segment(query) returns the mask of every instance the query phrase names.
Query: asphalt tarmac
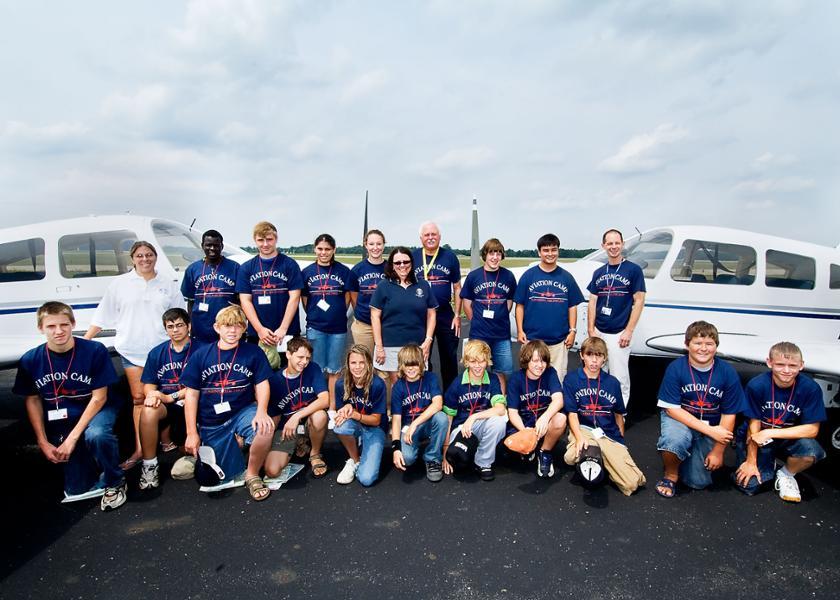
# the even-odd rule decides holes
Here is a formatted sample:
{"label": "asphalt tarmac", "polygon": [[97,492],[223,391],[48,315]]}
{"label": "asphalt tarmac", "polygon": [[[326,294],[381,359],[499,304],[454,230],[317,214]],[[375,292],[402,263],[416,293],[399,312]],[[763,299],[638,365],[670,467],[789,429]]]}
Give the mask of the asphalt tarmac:
{"label": "asphalt tarmac", "polygon": [[[656,495],[652,486],[662,473],[655,445],[660,426],[653,402],[662,367],[653,362],[633,360],[632,368],[634,390],[626,438],[631,452],[648,479],[648,486],[629,498],[610,486],[587,492],[573,479],[573,471],[562,463],[562,448],[556,448],[555,477],[549,480],[537,479],[534,465],[502,459],[495,482],[482,482],[474,475],[447,477],[438,485],[427,482],[421,468],[404,475],[390,467],[390,452],[385,451],[381,480],[371,488],[334,482],[345,457],[335,436],[329,435],[324,453],[331,470],[325,479],[314,480],[307,469],[261,503],[252,502],[243,488],[210,495],[198,492],[195,481],[173,481],[167,475],[175,453],[164,455],[161,488],[143,493],[137,488],[138,468],[129,473],[129,501],[114,513],[101,513],[98,500],[61,505],[61,470],[47,463],[33,444],[28,422],[5,421],[0,433],[0,451],[6,456],[0,507],[5,518],[0,566],[0,598],[401,598],[671,598],[837,598],[840,593],[840,483],[834,458],[799,477],[804,500],[797,505],[782,502],[772,490],[747,499],[727,481],[735,456],[730,452],[712,490],[690,492],[682,488],[670,501]],[[7,390],[11,379],[7,373],[0,378],[0,389]]]}

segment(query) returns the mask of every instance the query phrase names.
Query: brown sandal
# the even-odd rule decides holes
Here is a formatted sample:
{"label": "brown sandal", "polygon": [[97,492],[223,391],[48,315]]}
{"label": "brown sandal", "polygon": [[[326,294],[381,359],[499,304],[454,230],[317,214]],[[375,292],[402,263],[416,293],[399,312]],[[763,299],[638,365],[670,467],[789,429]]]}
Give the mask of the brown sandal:
{"label": "brown sandal", "polygon": [[245,480],[245,484],[253,500],[258,502],[264,500],[269,496],[271,492],[270,490],[259,476],[255,476]]}
{"label": "brown sandal", "polygon": [[327,465],[323,459],[322,454],[318,453],[320,454],[311,455],[309,459],[313,477],[317,479],[323,477],[327,474],[328,470]]}

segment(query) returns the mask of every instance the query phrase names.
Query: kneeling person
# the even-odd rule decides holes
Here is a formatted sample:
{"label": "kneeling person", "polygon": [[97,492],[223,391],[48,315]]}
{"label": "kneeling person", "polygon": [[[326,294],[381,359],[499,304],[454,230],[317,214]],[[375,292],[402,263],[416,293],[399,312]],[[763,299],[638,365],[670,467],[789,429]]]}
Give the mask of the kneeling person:
{"label": "kneeling person", "polygon": [[[221,338],[217,343],[203,346],[190,360],[181,375],[181,383],[185,388],[186,451],[195,456],[201,443],[213,447],[217,462],[226,475],[225,482],[235,480],[244,472],[244,481],[252,498],[257,501],[263,500],[271,493],[258,475],[271,446],[274,423],[267,413],[270,391],[269,379],[272,372],[265,354],[258,346],[240,341],[246,326],[245,314],[239,306],[228,306],[217,313],[214,328]],[[241,437],[250,449],[247,467],[235,436]]]}
{"label": "kneeling person", "polygon": [[393,462],[396,468],[403,471],[416,462],[422,441],[429,440],[423,455],[428,481],[439,482],[442,478],[442,448],[450,421],[442,411],[443,399],[436,375],[424,370],[423,350],[417,344],[410,344],[400,349],[398,353],[398,378],[392,389],[391,396],[392,434]]}
{"label": "kneeling person", "polygon": [[313,476],[321,479],[328,471],[321,452],[323,441],[327,430],[329,399],[327,384],[320,366],[312,361],[312,346],[305,338],[296,337],[288,342],[286,351],[287,365],[284,369],[273,374],[271,378],[271,398],[268,413],[274,420],[275,430],[271,448],[265,463],[266,477],[278,477],[289,462],[298,445],[310,444],[309,460]]}
{"label": "kneeling person", "polygon": [[745,414],[749,419],[748,431],[740,430],[737,442],[739,468],[734,476],[739,489],[749,495],[756,493],[760,485],[773,479],[776,459],[783,460],[784,466],[775,472],[775,487],[783,501],[798,502],[802,499],[795,476],[825,457],[825,452],[816,440],[821,422],[827,419],[820,386],[801,372],[804,366],[801,350],[791,342],[780,342],[771,347],[767,361],[770,372],[756,376],[746,386],[747,404]]}
{"label": "kneeling person", "polygon": [[116,382],[117,377],[106,348],[99,342],[73,337],[72,332],[75,322],[73,310],[62,302],[47,302],[39,308],[36,315],[38,328],[46,338],[46,343],[25,353],[21,359],[13,389],[14,393],[25,396],[26,410],[40,450],[50,462],[64,465],[64,489],[67,497],[105,487],[100,506],[103,511],[117,508],[126,502],[126,486],[123,472],[119,465],[118,442],[113,430],[119,407],[116,401],[107,402],[108,386]]}
{"label": "kneeling person", "polygon": [[608,357],[608,350],[605,342],[599,337],[588,337],[582,345],[580,352],[583,366],[576,371],[568,374],[564,380],[564,391],[569,419],[570,435],[564,460],[569,465],[577,464],[583,450],[592,445],[598,446],[608,475],[622,493],[628,496],[646,483],[646,479],[629,454],[624,438],[624,415],[626,411],[623,400],[621,384],[617,378],[602,370]]}

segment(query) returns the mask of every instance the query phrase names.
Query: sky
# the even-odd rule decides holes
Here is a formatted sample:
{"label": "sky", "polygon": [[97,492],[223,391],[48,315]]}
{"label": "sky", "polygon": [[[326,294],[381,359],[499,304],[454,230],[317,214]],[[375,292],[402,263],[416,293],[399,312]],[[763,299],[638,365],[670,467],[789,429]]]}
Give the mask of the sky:
{"label": "sky", "polygon": [[323,232],[332,233],[341,246],[360,242],[365,191],[370,195],[370,226],[384,230],[388,243],[417,245],[419,224],[430,219],[439,223],[444,244],[469,248],[472,197],[479,199],[481,238],[497,237],[510,249],[532,248],[540,234],[555,231],[565,248],[597,247],[602,231],[614,226],[628,233],[669,224],[715,224],[831,245],[840,244],[840,60],[840,3],[829,1],[560,1],[231,1],[60,2],[0,0],[0,207],[5,227],[74,216],[131,212],[220,229],[229,243],[248,245],[253,224],[266,218],[279,228],[280,246],[306,244]]}

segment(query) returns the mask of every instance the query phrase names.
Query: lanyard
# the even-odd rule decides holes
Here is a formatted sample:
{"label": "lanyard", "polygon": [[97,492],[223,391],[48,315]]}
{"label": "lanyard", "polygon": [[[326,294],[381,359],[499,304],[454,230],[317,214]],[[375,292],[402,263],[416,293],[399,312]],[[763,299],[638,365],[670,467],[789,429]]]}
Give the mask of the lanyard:
{"label": "lanyard", "polygon": [[[239,346],[237,345],[230,363],[230,367],[227,372],[227,375],[222,379],[221,384],[221,398],[220,402],[224,402],[224,397],[225,389],[228,383],[233,367],[235,363],[236,356],[238,352]],[[217,363],[221,371],[221,350],[217,342]]]}
{"label": "lanyard", "polygon": [[[410,401],[409,415],[414,414],[415,415],[421,411],[419,404],[423,386],[423,378],[421,377],[419,381],[418,389],[416,393],[416,401]],[[408,399],[410,399],[412,395],[407,379],[403,379],[406,390]]]}
{"label": "lanyard", "polygon": [[[326,300],[326,293],[328,289],[329,283],[329,279],[333,263],[330,263],[329,269],[327,273],[327,276],[323,283],[318,285],[318,287],[321,291],[323,300]],[[316,277],[320,282],[320,267],[316,261]]]}
{"label": "lanyard", "polygon": [[494,292],[490,293],[487,277],[487,273],[486,269],[482,269],[484,277],[485,285],[486,296],[485,300],[487,304],[488,309],[492,310],[491,302],[489,301],[496,297],[495,291],[497,288],[498,281],[501,270],[500,266],[496,271],[496,276],[493,287]]}
{"label": "lanyard", "polygon": [[706,389],[702,397],[697,390],[697,386],[694,374],[694,370],[689,361],[688,365],[692,380],[695,390],[695,394],[697,398],[700,411],[700,420],[703,420],[703,412],[712,379],[714,367],[714,361],[712,364],[706,386]]}
{"label": "lanyard", "polygon": [[59,393],[63,390],[64,384],[68,377],[73,361],[75,354],[75,344],[74,344],[69,363],[60,384],[56,385],[55,379],[48,346],[45,343],[44,347],[51,374],[53,374],[52,384],[54,391],[54,398],[57,411],[59,407]]}
{"label": "lanyard", "polygon": [[[183,360],[180,370],[177,371],[177,378],[178,382],[180,382],[180,378],[184,368],[186,367],[192,348],[191,342],[187,342],[186,347],[187,347],[187,351],[186,355]],[[174,364],[172,356],[172,344],[171,341],[167,348],[168,356],[170,364]],[[180,383],[179,390],[181,389]]]}
{"label": "lanyard", "polygon": [[[268,270],[270,275],[262,275],[261,280],[262,278],[263,295],[267,295],[267,291],[266,291],[270,284],[271,277],[271,273],[273,272],[275,264],[280,255],[279,251],[278,254],[274,257],[270,266]],[[259,256],[261,270],[263,270],[263,258]]]}
{"label": "lanyard", "polygon": [[[599,371],[597,382],[597,390],[594,396],[589,392],[590,403],[589,407],[590,409],[594,427],[598,428],[597,414],[600,407],[599,403],[601,384],[600,372]],[[586,373],[587,383],[587,387],[590,391],[592,389],[592,385],[588,375]]]}
{"label": "lanyard", "polygon": [[[609,306],[609,302],[612,290],[615,285],[615,280],[622,265],[623,265],[623,258],[612,275],[608,288],[607,287],[606,302],[606,306]],[[609,277],[609,263],[607,263],[606,268],[606,276]]]}
{"label": "lanyard", "polygon": [[537,383],[538,383],[535,396],[535,402],[536,403],[532,404],[529,399],[528,381],[527,372],[524,377],[525,381],[525,397],[527,409],[531,411],[536,419],[540,408],[540,403],[539,394],[541,387],[542,377],[538,378]]}
{"label": "lanyard", "polygon": [[[472,416],[476,408],[482,400],[481,395],[482,393],[483,383],[478,384],[478,397],[475,402],[471,402],[468,398],[467,401],[470,406],[469,416]],[[472,386],[471,380],[468,379],[468,393],[472,394]]]}
{"label": "lanyard", "polygon": [[[291,410],[289,414],[292,414],[303,407],[302,398],[303,400],[303,394],[302,390],[303,384],[303,371],[298,374],[299,385],[298,386],[298,401],[296,404],[293,400],[291,403]],[[287,396],[291,396],[291,388],[289,384],[289,380],[288,376],[284,372],[283,377],[285,381],[287,389]]]}
{"label": "lanyard", "polygon": [[[784,411],[779,418],[779,423],[777,423],[775,412],[775,385],[771,378],[771,428],[778,428],[784,426],[784,420],[790,410],[786,407]],[[795,391],[796,379],[794,379],[787,405],[792,405]]]}
{"label": "lanyard", "polygon": [[423,266],[424,278],[429,282],[428,275],[429,271],[432,269],[440,248],[438,246],[427,266],[426,257],[427,259],[424,249],[421,253],[423,260]]}
{"label": "lanyard", "polygon": [[[354,380],[353,385],[354,396],[350,399],[352,404],[361,415],[366,415],[366,405],[363,398],[364,394],[364,390],[356,385]],[[362,395],[358,396],[355,395],[357,390],[362,391]],[[361,404],[361,408],[358,407],[359,402]]]}
{"label": "lanyard", "polygon": [[[207,280],[203,280],[207,263],[205,259],[202,266],[202,272],[201,276],[203,281],[202,282],[202,292],[203,298],[206,302],[207,296],[208,287],[213,287],[212,284],[208,286]],[[217,270],[221,263],[218,265],[214,266],[211,271],[210,276],[211,281],[215,279],[215,275]]]}

